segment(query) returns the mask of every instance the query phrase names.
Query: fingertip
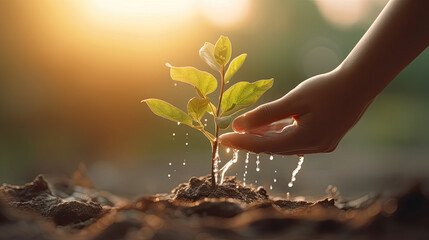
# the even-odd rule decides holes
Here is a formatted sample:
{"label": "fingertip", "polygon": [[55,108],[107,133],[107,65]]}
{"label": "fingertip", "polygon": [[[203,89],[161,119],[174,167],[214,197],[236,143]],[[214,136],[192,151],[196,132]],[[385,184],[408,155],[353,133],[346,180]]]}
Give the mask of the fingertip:
{"label": "fingertip", "polygon": [[218,137],[218,140],[220,144],[223,144],[228,142],[228,137],[227,135],[231,133],[225,133],[227,134],[223,134]]}
{"label": "fingertip", "polygon": [[244,114],[235,119],[232,124],[232,127],[235,132],[244,132],[246,128],[246,115]]}

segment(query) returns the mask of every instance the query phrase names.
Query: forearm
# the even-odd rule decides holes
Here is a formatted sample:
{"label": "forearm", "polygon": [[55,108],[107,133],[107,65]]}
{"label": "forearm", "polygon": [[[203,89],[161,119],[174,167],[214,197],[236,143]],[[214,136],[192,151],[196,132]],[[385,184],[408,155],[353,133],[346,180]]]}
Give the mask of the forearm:
{"label": "forearm", "polygon": [[371,100],[377,96],[393,79],[396,75],[424,50],[429,44],[429,0],[391,0],[386,6],[376,20],[338,69],[345,77],[346,84],[362,97]]}

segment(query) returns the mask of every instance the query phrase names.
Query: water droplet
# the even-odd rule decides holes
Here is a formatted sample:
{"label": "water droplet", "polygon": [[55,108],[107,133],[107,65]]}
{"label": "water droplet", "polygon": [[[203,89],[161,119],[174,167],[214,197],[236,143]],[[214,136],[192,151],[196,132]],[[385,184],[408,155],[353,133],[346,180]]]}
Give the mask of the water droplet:
{"label": "water droplet", "polygon": [[271,154],[269,159],[272,161],[274,158],[273,154],[272,156]]}
{"label": "water droplet", "polygon": [[245,171],[243,175],[243,185],[246,186],[246,179],[247,171],[249,160],[249,152],[246,153],[245,164]]}
{"label": "water droplet", "polygon": [[260,163],[260,158],[259,153],[256,158],[256,171],[258,171],[259,173],[260,169],[259,165]]}
{"label": "water droplet", "polygon": [[185,144],[187,147],[189,145],[187,141]]}
{"label": "water droplet", "polygon": [[255,184],[259,183],[258,182],[258,180],[255,180]]}
{"label": "water droplet", "polygon": [[173,164],[170,162],[169,165],[170,166]]}
{"label": "water droplet", "polygon": [[290,192],[287,192],[286,196],[286,200],[290,200]]}
{"label": "water droplet", "polygon": [[271,186],[270,184],[270,190],[274,189],[273,188],[272,184]]}
{"label": "water droplet", "polygon": [[230,152],[230,148],[227,148],[226,151],[228,154]]}
{"label": "water droplet", "polygon": [[177,134],[173,133],[172,136],[175,136]]}
{"label": "water droplet", "polygon": [[171,176],[171,174],[168,174],[168,178],[172,177]]}
{"label": "water droplet", "polygon": [[290,181],[288,184],[289,187],[292,187],[293,185],[292,181],[291,183]]}
{"label": "water droplet", "polygon": [[277,179],[272,180],[276,183],[277,181]]}
{"label": "water droplet", "polygon": [[174,86],[177,86],[177,83],[174,83]]}
{"label": "water droplet", "polygon": [[184,135],[188,136],[190,134],[187,133]]}
{"label": "water droplet", "polygon": [[275,170],[275,173],[277,173],[277,170]]}
{"label": "water droplet", "polygon": [[182,123],[178,122],[177,121],[177,125],[180,125]]}
{"label": "water droplet", "polygon": [[205,128],[207,125],[205,122],[204,124]]}
{"label": "water droplet", "polygon": [[174,169],[174,172],[176,172],[176,169]]}
{"label": "water droplet", "polygon": [[205,121],[206,122],[207,122],[207,118],[203,120]]}
{"label": "water droplet", "polygon": [[183,163],[184,167],[186,164],[184,161]]}

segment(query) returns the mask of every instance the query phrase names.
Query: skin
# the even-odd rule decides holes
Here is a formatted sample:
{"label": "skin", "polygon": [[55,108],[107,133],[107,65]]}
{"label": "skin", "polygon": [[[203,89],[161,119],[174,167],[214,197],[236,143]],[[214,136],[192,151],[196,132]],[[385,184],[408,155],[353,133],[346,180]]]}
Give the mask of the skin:
{"label": "skin", "polygon": [[[253,110],[236,118],[232,125],[235,132],[219,136],[220,143],[226,146],[258,153],[264,153],[288,155],[332,152],[347,132],[356,124],[368,107],[379,93],[414,59],[429,45],[429,0],[391,0],[386,6],[368,30],[344,61],[337,68],[330,72],[312,77],[304,81],[280,99],[260,106]],[[294,122],[281,121],[290,118]]]}

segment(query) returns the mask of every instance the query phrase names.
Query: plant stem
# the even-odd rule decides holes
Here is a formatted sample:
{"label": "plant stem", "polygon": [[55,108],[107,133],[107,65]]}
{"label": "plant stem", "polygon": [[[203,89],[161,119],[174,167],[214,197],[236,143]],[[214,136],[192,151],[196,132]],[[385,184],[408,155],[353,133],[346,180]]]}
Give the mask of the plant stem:
{"label": "plant stem", "polygon": [[[215,177],[214,167],[215,167],[216,154],[218,146],[219,126],[218,128],[217,124],[215,120],[215,140],[212,144],[212,168],[211,175],[212,189],[215,189],[217,185]],[[221,79],[221,88],[220,92],[218,105],[217,107],[216,116],[219,116],[224,89],[225,83],[224,84],[225,70],[225,66],[222,66]]]}

